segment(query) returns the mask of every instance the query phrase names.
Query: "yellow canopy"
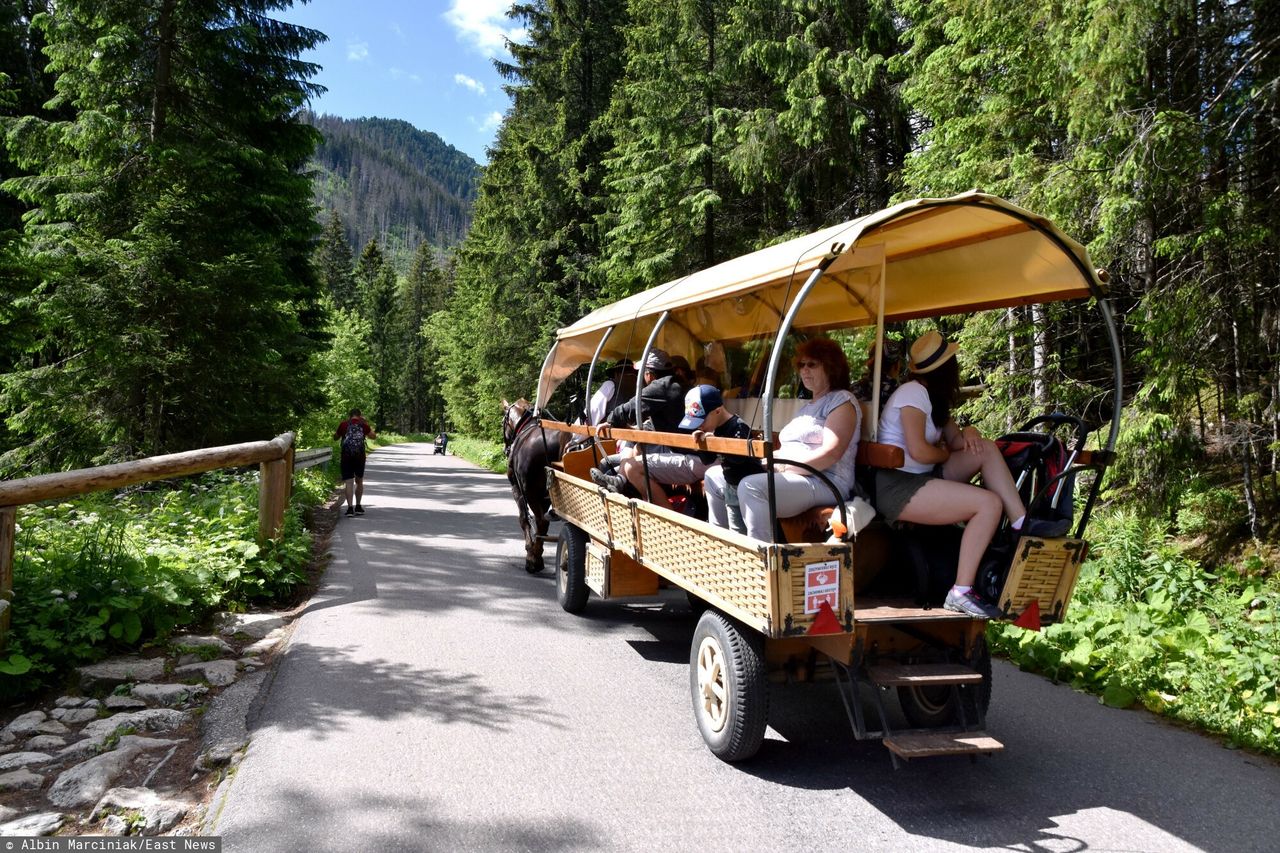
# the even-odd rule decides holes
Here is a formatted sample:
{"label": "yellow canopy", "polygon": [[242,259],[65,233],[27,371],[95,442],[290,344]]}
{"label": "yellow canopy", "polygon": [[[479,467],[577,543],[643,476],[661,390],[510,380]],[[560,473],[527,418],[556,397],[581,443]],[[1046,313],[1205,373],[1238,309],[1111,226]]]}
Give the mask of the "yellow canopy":
{"label": "yellow canopy", "polygon": [[601,351],[602,360],[637,356],[662,313],[671,312],[657,344],[673,354],[695,355],[702,343],[753,338],[766,329],[777,329],[808,277],[828,255],[835,255],[830,267],[798,310],[793,328],[802,332],[875,324],[881,296],[879,285],[884,281],[884,321],[889,322],[1023,304],[1103,295],[1102,282],[1085,249],[1044,218],[994,196],[971,192],[945,199],[917,199],[742,256],[601,307],[557,333],[557,341],[542,370],[538,399],[547,400],[553,390],[579,366],[590,361],[608,330],[613,330]]}

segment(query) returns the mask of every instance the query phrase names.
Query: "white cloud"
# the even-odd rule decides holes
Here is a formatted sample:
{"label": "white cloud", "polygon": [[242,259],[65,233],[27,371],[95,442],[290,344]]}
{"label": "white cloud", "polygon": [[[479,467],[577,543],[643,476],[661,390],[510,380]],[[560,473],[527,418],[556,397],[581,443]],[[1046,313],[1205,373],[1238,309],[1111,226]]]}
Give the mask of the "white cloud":
{"label": "white cloud", "polygon": [[505,44],[506,38],[520,43],[525,37],[525,30],[506,17],[506,12],[511,6],[511,0],[452,0],[452,5],[444,15],[444,19],[457,30],[460,37],[470,42],[486,56],[493,57],[506,52]]}
{"label": "white cloud", "polygon": [[368,42],[350,42],[347,46],[347,57],[349,61],[364,61],[369,57]]}
{"label": "white cloud", "polygon": [[402,27],[397,22],[392,22],[388,25],[390,29],[400,42],[405,42],[405,37]]}
{"label": "white cloud", "polygon": [[490,113],[481,120],[471,117],[471,122],[480,132],[490,132],[496,129],[501,125],[503,118],[502,114],[496,111]]}
{"label": "white cloud", "polygon": [[456,73],[454,76],[455,83],[464,87],[480,95],[484,95],[486,92],[485,86],[473,78],[461,73]]}
{"label": "white cloud", "polygon": [[421,83],[421,77],[417,74],[409,73],[397,67],[392,67],[388,69],[389,77],[395,80],[399,80],[406,79],[414,83]]}

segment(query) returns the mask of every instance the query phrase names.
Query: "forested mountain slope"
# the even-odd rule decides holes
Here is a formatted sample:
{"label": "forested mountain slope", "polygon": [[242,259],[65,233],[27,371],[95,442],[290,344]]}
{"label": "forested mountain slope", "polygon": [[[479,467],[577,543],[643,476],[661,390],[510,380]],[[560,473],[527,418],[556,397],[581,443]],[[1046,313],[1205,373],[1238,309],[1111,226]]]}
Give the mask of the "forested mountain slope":
{"label": "forested mountain slope", "polygon": [[317,148],[314,159],[316,200],[326,214],[336,212],[344,225],[347,242],[358,249],[376,238],[391,255],[409,254],[422,241],[442,248],[460,242],[469,227],[481,167],[467,155],[450,146],[434,133],[423,131],[402,120],[375,118],[346,119],[332,116],[308,114],[305,119],[323,133],[324,140]]}

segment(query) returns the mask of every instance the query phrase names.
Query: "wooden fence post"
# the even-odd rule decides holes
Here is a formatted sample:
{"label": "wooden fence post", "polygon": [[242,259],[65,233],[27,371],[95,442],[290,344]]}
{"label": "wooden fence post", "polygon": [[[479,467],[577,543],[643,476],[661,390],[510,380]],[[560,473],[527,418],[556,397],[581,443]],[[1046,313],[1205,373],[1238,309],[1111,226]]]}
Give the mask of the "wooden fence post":
{"label": "wooden fence post", "polygon": [[277,538],[282,534],[284,515],[288,504],[292,475],[290,455],[286,454],[284,458],[260,463],[259,525],[258,538],[259,542]]}
{"label": "wooden fence post", "polygon": [[16,531],[16,506],[0,507],[0,650],[5,646],[11,618],[13,573]]}

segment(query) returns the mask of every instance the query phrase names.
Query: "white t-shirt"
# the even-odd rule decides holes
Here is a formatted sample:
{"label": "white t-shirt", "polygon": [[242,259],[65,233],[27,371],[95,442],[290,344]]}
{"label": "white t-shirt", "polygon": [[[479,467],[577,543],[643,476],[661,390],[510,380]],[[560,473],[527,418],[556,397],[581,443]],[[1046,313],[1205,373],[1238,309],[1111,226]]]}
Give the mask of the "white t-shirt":
{"label": "white t-shirt", "polygon": [[851,440],[842,457],[822,472],[847,496],[854,485],[857,448],[860,437],[861,410],[852,394],[847,389],[829,392],[803,406],[795,416],[778,434],[780,448],[777,455],[784,459],[788,457],[788,447],[816,450],[823,443],[825,422],[832,411],[845,403],[852,403],[855,413],[855,426]]}
{"label": "white t-shirt", "polygon": [[901,470],[914,473],[927,473],[932,471],[935,463],[920,462],[912,457],[906,443],[901,416],[901,409],[907,407],[915,408],[925,414],[925,441],[932,445],[938,442],[942,434],[941,429],[934,424],[931,417],[932,405],[925,387],[915,380],[902,384],[889,398],[881,415],[877,441],[903,448],[905,460]]}
{"label": "white t-shirt", "polygon": [[614,393],[615,385],[613,379],[606,379],[591,398],[589,404],[589,416],[591,425],[598,425],[604,418],[607,413],[606,408]]}

